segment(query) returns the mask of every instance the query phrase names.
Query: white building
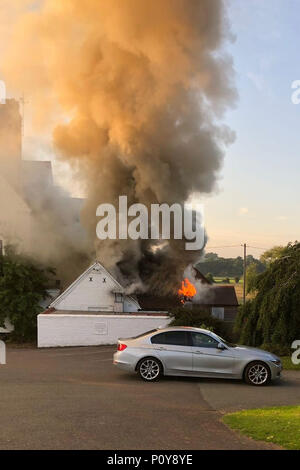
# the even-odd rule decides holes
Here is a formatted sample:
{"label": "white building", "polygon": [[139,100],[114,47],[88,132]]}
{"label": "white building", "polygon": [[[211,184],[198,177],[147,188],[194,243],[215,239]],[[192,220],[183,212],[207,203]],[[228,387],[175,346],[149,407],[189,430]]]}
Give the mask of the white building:
{"label": "white building", "polygon": [[132,297],[125,294],[125,290],[99,262],[96,262],[91,266],[81,275],[58,297],[50,304],[50,308],[54,308],[57,310],[68,311],[95,312],[137,312],[140,308],[139,303]]}
{"label": "white building", "polygon": [[161,326],[166,326],[169,322],[168,312],[158,312],[142,311],[138,302],[135,298],[126,294],[124,289],[119,283],[99,262],[96,262],[82,274],[61,294],[52,302],[47,310],[38,316],[38,347],[68,346],[83,346],[105,344],[115,344],[119,337],[130,337]]}

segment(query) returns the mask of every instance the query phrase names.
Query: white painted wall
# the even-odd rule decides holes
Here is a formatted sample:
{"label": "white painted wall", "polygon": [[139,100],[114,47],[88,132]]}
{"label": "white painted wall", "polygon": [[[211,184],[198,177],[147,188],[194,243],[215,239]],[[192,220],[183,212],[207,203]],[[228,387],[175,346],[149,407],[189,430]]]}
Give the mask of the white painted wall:
{"label": "white painted wall", "polygon": [[124,299],[124,312],[137,312],[139,308],[139,306],[134,300],[127,296],[125,296]]}
{"label": "white painted wall", "polygon": [[104,272],[99,270],[99,271],[93,270],[84,277],[72,290],[68,292],[66,290],[66,295],[62,294],[60,300],[55,305],[56,310],[67,310],[86,311],[90,310],[105,311],[114,311],[114,303],[115,297],[113,291],[117,286],[113,279]]}
{"label": "white painted wall", "polygon": [[0,341],[0,363],[1,365],[5,365],[6,363],[6,347],[5,343],[1,340]]}
{"label": "white painted wall", "polygon": [[[124,289],[105,269],[99,262],[96,262],[78,278],[74,281],[75,282],[49,305],[57,310],[103,312],[137,312],[140,307],[138,303],[128,296],[124,295]],[[123,294],[123,301],[117,302],[115,297],[115,293]]]}
{"label": "white painted wall", "polygon": [[38,317],[38,347],[80,346],[103,345],[116,344],[119,337],[131,337],[137,335],[155,328],[167,326],[170,321],[170,317],[166,316],[118,315],[94,315],[90,314],[76,315],[48,314],[40,314]]}

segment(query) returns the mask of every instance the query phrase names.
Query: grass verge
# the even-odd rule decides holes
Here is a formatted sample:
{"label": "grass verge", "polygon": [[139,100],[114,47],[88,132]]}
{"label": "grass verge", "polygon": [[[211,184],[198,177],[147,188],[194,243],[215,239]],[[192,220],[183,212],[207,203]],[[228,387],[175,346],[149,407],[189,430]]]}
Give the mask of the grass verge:
{"label": "grass verge", "polygon": [[223,417],[223,422],[233,429],[238,431],[254,439],[273,443],[281,446],[287,449],[296,450],[300,450],[300,406],[286,406],[282,407],[267,408],[248,410],[228,414]]}
{"label": "grass verge", "polygon": [[292,363],[291,358],[290,356],[284,356],[280,358],[282,362],[284,371],[285,370],[299,370],[300,372],[300,364],[297,365]]}

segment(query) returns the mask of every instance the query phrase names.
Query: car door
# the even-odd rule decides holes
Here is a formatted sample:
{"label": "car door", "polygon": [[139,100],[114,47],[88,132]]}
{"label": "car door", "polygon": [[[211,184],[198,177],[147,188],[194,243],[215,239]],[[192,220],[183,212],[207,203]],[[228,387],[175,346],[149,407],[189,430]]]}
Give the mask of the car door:
{"label": "car door", "polygon": [[223,350],[218,348],[218,341],[210,335],[198,332],[192,332],[191,335],[192,339],[193,361],[193,371],[200,375],[202,374],[208,376],[227,376],[234,375],[236,366],[236,360],[234,352],[230,349],[225,349]]}
{"label": "car door", "polygon": [[153,336],[152,335],[151,342],[156,352],[158,357],[164,365],[165,373],[174,374],[185,374],[183,373],[191,374],[193,369],[192,360],[192,348],[190,344],[190,340],[189,333],[185,331],[176,330],[174,331],[163,332]]}

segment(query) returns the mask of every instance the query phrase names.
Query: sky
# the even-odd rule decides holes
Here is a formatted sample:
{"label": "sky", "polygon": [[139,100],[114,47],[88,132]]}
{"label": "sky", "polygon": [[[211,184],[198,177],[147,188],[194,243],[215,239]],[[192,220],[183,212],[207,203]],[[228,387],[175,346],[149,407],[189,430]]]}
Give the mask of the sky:
{"label": "sky", "polygon": [[[300,140],[298,136],[298,130],[300,118],[300,105],[293,104],[291,100],[292,90],[291,85],[294,80],[300,79],[300,67],[298,50],[299,34],[300,0],[228,0],[231,28],[235,40],[226,47],[233,57],[239,100],[234,110],[229,111],[223,121],[233,129],[236,135],[236,140],[226,151],[224,163],[218,184],[218,190],[203,200],[205,211],[205,221],[208,238],[207,251],[213,251],[222,256],[235,256],[242,255],[242,244],[246,242],[249,246],[248,252],[258,257],[266,249],[274,245],[283,244],[299,239],[300,223],[298,206],[300,199],[299,175],[300,171]],[[32,139],[28,122],[25,118],[24,152],[32,157],[38,143],[39,158],[49,159],[49,144],[45,139],[38,142]],[[74,185],[74,181],[66,179],[66,167],[54,162],[54,169],[57,182],[66,185],[74,195],[80,195],[80,188]],[[24,109],[30,114],[30,100]],[[10,3],[6,0],[0,0],[4,6]]]}
{"label": "sky", "polygon": [[277,244],[283,244],[299,239],[300,224],[299,213],[300,191],[299,177],[300,173],[300,141],[299,137],[300,105],[293,104],[291,100],[291,85],[294,80],[300,79],[300,67],[298,47],[299,41],[300,0],[236,0],[231,3],[229,14],[232,30],[236,40],[228,47],[233,57],[236,74],[236,84],[239,95],[239,101],[235,109],[227,114],[225,121],[236,133],[236,140],[226,152],[218,194],[214,194],[204,200],[206,226],[209,238],[207,250],[217,252],[221,256],[239,256],[242,252],[242,247],[227,248],[228,246],[246,243],[255,248],[249,248],[249,252],[258,257],[267,248]]}

